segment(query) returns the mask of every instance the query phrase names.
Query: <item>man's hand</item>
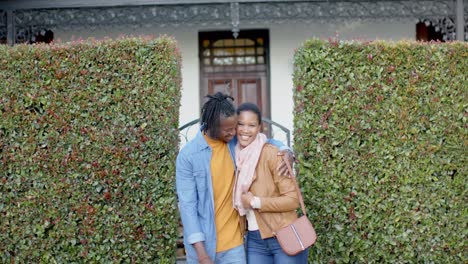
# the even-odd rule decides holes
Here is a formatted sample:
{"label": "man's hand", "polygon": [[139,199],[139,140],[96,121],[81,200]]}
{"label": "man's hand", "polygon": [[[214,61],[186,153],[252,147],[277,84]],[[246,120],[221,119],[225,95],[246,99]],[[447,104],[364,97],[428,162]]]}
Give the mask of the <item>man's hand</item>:
{"label": "man's hand", "polygon": [[[288,161],[292,169],[293,165],[293,164],[296,160],[293,152],[289,150],[283,150],[279,152],[278,151],[278,156],[285,156]],[[288,175],[291,177],[293,175],[289,175],[289,173],[286,163],[282,159],[281,165],[280,163],[277,169],[279,175]]]}
{"label": "man's hand", "polygon": [[204,256],[206,257],[199,258],[199,264],[214,264],[214,262],[208,257],[210,256]]}
{"label": "man's hand", "polygon": [[249,192],[241,195],[241,199],[243,207],[246,209],[252,209],[251,202],[254,197],[254,195],[250,192]]}
{"label": "man's hand", "polygon": [[193,244],[193,245],[196,251],[198,258],[198,262],[201,264],[214,264],[214,263],[208,255],[205,248],[204,243],[205,242],[197,242]]}

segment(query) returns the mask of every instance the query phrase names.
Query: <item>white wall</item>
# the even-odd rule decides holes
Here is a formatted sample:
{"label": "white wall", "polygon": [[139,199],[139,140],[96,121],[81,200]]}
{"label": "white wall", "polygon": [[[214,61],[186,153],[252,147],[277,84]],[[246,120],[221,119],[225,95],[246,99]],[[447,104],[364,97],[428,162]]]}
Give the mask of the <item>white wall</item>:
{"label": "white wall", "polygon": [[[292,80],[294,51],[306,40],[312,38],[319,38],[326,39],[337,36],[342,40],[388,40],[415,39],[415,22],[388,23],[362,22],[351,22],[347,23],[327,24],[293,24],[265,25],[241,25],[241,29],[263,29],[268,28],[270,32],[270,64],[271,80],[270,84],[271,92],[271,116],[273,120],[283,125],[292,131],[293,127],[293,84]],[[182,56],[182,98],[180,111],[179,124],[182,125],[198,117],[200,109],[199,98],[199,81],[198,42],[198,32],[203,31],[224,29],[220,27],[181,27],[174,28],[169,27],[163,28],[156,27],[135,29],[129,28],[105,28],[93,31],[54,32],[56,38],[66,42],[73,39],[93,37],[100,39],[105,37],[116,38],[122,35],[155,35],[166,34],[173,37],[177,40]],[[229,31],[229,26],[223,28]]]}

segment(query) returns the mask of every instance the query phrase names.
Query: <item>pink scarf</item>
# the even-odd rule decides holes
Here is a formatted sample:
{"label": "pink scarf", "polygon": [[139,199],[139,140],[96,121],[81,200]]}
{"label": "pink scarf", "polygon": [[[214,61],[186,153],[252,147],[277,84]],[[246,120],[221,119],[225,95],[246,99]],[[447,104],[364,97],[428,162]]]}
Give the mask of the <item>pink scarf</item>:
{"label": "pink scarf", "polygon": [[246,214],[247,210],[242,206],[241,195],[248,192],[252,183],[255,172],[256,166],[258,162],[263,146],[267,142],[267,138],[263,133],[258,133],[256,139],[252,142],[245,148],[241,149],[238,142],[235,148],[235,152],[237,171],[236,176],[236,180],[233,193],[233,205],[238,211],[241,216]]}

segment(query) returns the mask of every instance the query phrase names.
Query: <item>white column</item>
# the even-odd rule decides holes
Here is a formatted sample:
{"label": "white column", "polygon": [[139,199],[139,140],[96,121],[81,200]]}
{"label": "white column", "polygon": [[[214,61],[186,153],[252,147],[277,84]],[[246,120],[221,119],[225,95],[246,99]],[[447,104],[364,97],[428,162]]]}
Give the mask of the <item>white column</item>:
{"label": "white column", "polygon": [[6,11],[7,19],[7,44],[11,46],[13,46],[15,42],[15,31],[13,15],[14,15],[14,11],[10,10],[8,10]]}
{"label": "white column", "polygon": [[464,41],[464,0],[456,0],[456,40],[460,41]]}

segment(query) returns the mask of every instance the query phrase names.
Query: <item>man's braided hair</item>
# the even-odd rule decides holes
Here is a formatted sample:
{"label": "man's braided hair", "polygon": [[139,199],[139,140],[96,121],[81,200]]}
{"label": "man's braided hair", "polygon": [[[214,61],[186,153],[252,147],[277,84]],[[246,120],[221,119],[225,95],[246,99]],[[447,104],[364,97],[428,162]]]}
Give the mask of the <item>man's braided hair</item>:
{"label": "man's braided hair", "polygon": [[234,97],[218,92],[213,95],[207,95],[208,101],[202,106],[201,120],[202,132],[208,132],[210,137],[215,138],[219,135],[220,119],[230,117],[236,114],[235,108],[233,104]]}

